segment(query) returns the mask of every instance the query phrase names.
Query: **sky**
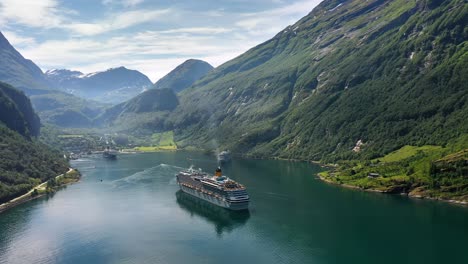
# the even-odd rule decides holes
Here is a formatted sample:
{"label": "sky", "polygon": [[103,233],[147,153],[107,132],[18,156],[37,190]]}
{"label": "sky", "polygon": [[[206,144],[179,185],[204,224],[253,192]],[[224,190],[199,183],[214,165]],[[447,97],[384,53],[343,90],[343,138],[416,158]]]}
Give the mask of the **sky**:
{"label": "sky", "polygon": [[32,60],[44,71],[52,69],[69,69],[89,73],[121,66],[141,71],[154,82],[186,60],[191,58],[204,60],[216,67],[255,46],[271,38],[277,33],[309,13],[322,0],[185,0],[181,1],[167,0],[0,0],[0,30],[15,48],[25,57]]}

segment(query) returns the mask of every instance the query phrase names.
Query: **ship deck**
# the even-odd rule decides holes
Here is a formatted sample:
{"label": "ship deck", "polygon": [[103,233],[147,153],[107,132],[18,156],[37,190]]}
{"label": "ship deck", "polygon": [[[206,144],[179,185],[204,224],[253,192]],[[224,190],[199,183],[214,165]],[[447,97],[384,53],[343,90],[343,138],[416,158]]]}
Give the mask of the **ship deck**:
{"label": "ship deck", "polygon": [[235,183],[235,185],[221,184],[216,181],[211,179],[205,178],[200,181],[195,180],[191,177],[195,175],[193,175],[181,173],[177,175],[178,178],[180,183],[183,183],[188,184],[194,187],[194,188],[198,188],[202,189],[204,188],[204,184],[212,185],[214,187],[221,187],[222,190],[227,191],[240,191],[245,190],[244,186],[238,183]]}
{"label": "ship deck", "polygon": [[180,174],[178,174],[178,178],[179,182],[189,184],[197,188],[203,188],[203,184],[199,181],[192,179],[190,175]]}

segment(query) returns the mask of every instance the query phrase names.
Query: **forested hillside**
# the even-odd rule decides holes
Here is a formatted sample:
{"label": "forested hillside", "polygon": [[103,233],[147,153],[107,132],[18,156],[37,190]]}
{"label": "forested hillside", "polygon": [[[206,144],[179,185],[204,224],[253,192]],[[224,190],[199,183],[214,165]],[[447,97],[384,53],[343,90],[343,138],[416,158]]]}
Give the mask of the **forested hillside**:
{"label": "forested hillside", "polygon": [[[327,161],[360,157],[369,158],[382,156],[405,145],[444,145],[468,132],[468,95],[467,91],[468,75],[468,32],[465,25],[468,18],[468,4],[462,0],[431,1],[399,0],[346,1],[326,0],[300,21],[284,29],[273,38],[215,69],[193,86],[181,93],[179,105],[166,123],[168,131],[174,129],[176,139],[181,146],[194,145],[201,147],[221,146],[237,152],[259,157],[276,157]],[[359,153],[352,150],[360,139]]]}
{"label": "forested hillside", "polygon": [[120,131],[132,132],[134,134],[138,134],[138,131],[144,130],[148,133],[152,134],[155,131],[163,130],[166,126],[165,123],[168,118],[169,113],[175,109],[179,103],[177,96],[172,89],[165,88],[163,89],[150,89],[135,97],[125,102],[109,108],[104,111],[94,122],[96,126],[109,126],[113,129]]}
{"label": "forested hillside", "polygon": [[22,92],[5,83],[0,82],[0,120],[9,128],[16,131],[25,137],[38,136],[40,128],[40,122],[39,118],[32,108],[30,101]]}
{"label": "forested hillside", "polygon": [[83,127],[88,128],[92,126],[92,120],[102,113],[105,108],[109,106],[95,101],[84,99],[64,92],[56,91],[46,94],[31,96],[31,100],[35,110],[39,113],[41,120],[45,123],[53,124],[57,126],[64,127],[81,128]]}
{"label": "forested hillside", "polygon": [[28,98],[20,91],[6,84],[0,83],[0,203],[5,202],[26,192],[39,183],[43,182],[57,175],[67,171],[68,165],[65,159],[61,157],[60,153],[52,151],[50,148],[36,141],[34,137],[39,134],[40,124],[39,118],[33,110]]}

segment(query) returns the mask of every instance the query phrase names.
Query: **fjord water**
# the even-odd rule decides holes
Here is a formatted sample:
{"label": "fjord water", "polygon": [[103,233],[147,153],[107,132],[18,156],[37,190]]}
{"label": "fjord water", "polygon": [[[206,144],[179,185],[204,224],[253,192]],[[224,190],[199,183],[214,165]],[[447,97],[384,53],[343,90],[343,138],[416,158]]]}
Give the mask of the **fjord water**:
{"label": "fjord water", "polygon": [[206,171],[213,171],[217,164],[213,157],[193,153],[175,152],[120,155],[117,161],[107,161],[97,157],[73,161],[73,165],[83,173],[81,182],[71,185],[52,196],[38,199],[9,210],[0,215],[0,263],[380,263],[468,263],[468,208],[440,202],[415,200],[404,197],[362,192],[329,185],[316,179],[315,175],[321,168],[307,163],[267,160],[235,160],[224,169],[224,173],[247,186],[252,202],[249,212],[231,212],[211,205],[178,191],[174,175],[192,162]]}

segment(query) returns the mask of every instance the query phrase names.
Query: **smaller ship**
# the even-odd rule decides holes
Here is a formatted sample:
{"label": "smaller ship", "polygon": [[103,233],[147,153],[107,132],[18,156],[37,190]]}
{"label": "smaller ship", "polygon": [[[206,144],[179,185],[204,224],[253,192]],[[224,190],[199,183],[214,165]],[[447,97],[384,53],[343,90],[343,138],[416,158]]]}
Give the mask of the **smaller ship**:
{"label": "smaller ship", "polygon": [[117,153],[116,151],[111,149],[108,146],[103,152],[103,157],[106,159],[114,160],[117,159]]}
{"label": "smaller ship", "polygon": [[218,167],[213,177],[205,173],[200,170],[196,170],[191,167],[187,170],[181,171],[176,175],[177,181],[182,191],[209,202],[216,205],[232,210],[244,210],[248,209],[249,201],[249,196],[244,186],[227,177],[222,175],[222,170]]}
{"label": "smaller ship", "polygon": [[219,162],[220,164],[229,162],[231,160],[231,156],[229,151],[226,150],[221,152],[217,155],[218,164]]}

